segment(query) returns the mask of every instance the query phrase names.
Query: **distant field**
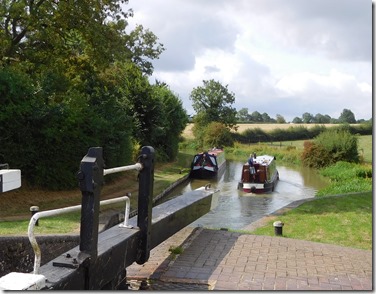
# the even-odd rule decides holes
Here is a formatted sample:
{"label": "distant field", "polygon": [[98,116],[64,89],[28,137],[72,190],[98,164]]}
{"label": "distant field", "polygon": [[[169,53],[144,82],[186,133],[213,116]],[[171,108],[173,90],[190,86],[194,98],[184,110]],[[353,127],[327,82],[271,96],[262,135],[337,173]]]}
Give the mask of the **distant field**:
{"label": "distant field", "polygon": [[[270,131],[274,129],[287,129],[290,127],[302,127],[311,128],[317,126],[322,126],[329,127],[338,126],[338,124],[295,124],[291,123],[289,124],[238,124],[238,130],[237,132],[241,133],[247,129],[253,129],[258,128],[266,132]],[[184,137],[188,139],[193,138],[192,130],[193,124],[191,123],[187,125],[187,126],[183,133],[183,137]]]}
{"label": "distant field", "polygon": [[[238,124],[238,132],[242,132],[247,129],[252,128],[259,128],[265,131],[270,131],[277,128],[282,129],[286,129],[290,127],[305,126],[303,127],[310,128],[317,126],[314,124]],[[372,135],[365,136],[360,136],[358,143],[359,152],[364,158],[365,162],[372,163]],[[303,145],[305,140],[298,140],[294,141],[274,142],[270,144],[276,147],[289,146],[294,146],[298,149],[303,149]],[[192,139],[193,135],[191,130],[194,124],[189,124],[186,128],[183,133],[183,137],[188,139]],[[339,126],[336,124],[320,124],[327,127]]]}

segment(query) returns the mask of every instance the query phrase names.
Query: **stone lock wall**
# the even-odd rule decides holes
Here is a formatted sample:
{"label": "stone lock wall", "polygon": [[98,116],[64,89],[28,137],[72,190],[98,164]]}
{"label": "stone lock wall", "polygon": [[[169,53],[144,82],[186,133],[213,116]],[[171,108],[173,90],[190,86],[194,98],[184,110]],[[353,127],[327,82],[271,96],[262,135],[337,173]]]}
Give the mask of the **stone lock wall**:
{"label": "stone lock wall", "polygon": [[[8,237],[0,237],[0,277],[12,272],[22,272],[27,273],[33,271],[34,263],[34,252],[27,236],[10,236]],[[40,236],[36,238],[41,250],[41,265],[46,263],[67,251],[79,245],[79,235],[52,235],[50,236]]]}

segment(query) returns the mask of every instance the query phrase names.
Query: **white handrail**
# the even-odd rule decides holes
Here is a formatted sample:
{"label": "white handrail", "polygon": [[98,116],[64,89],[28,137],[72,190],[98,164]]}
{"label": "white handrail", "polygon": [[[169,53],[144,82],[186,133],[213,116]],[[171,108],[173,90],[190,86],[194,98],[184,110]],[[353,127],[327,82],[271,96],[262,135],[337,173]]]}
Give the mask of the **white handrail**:
{"label": "white handrail", "polygon": [[[129,197],[126,197],[126,203],[124,217],[124,223],[120,224],[119,223],[119,227],[128,228],[132,228],[134,227],[128,224],[130,212],[130,201]],[[131,196],[131,193],[128,193],[129,196]]]}
{"label": "white handrail", "polygon": [[[54,216],[62,214],[76,211],[81,209],[81,205],[74,206],[45,211],[38,212],[33,215],[30,220],[28,228],[28,236],[35,255],[34,265],[34,269],[33,274],[38,274],[40,266],[41,260],[41,251],[36,239],[34,235],[34,229],[35,225],[40,218]],[[130,206],[130,201],[128,196],[124,196],[116,198],[107,200],[100,201],[100,205],[106,205],[120,202],[124,199],[126,202],[124,227],[131,228],[131,226],[128,226],[128,222]]]}
{"label": "white handrail", "polygon": [[104,169],[103,171],[103,175],[105,175],[120,172],[130,170],[138,170],[138,171],[142,169],[142,165],[141,163],[137,163],[133,165],[132,165],[117,167],[109,169]]}

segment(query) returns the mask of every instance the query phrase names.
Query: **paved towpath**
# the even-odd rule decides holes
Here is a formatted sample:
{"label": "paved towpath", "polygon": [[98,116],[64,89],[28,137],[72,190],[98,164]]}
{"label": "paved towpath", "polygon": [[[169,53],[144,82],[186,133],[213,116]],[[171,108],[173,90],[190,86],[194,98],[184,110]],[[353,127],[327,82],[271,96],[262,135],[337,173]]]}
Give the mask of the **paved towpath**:
{"label": "paved towpath", "polygon": [[[141,280],[148,280],[147,289],[154,290],[297,290],[373,290],[373,284],[372,263],[373,259],[371,250],[363,250],[321,243],[291,239],[282,237],[261,236],[231,232],[220,230],[212,230],[187,226],[152,250],[149,261],[143,265],[133,264],[127,268],[127,278],[133,288],[138,288]],[[174,259],[171,255],[170,248],[182,246],[185,250]],[[254,228],[256,224],[250,224],[245,230]],[[260,220],[259,225],[264,221]]]}
{"label": "paved towpath", "polygon": [[[150,289],[155,290],[372,290],[372,251],[356,249],[321,243],[297,240],[281,237],[260,236],[190,227],[186,227],[157,247],[152,250],[150,260],[143,265],[134,264],[127,268],[128,281],[150,279]],[[183,244],[184,252],[173,260],[168,249],[172,246],[176,247]]]}

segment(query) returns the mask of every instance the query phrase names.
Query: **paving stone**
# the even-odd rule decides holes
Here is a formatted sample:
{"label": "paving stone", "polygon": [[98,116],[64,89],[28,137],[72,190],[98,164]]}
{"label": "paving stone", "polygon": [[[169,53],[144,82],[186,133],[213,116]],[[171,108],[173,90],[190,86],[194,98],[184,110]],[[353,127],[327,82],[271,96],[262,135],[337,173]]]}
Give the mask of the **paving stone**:
{"label": "paving stone", "polygon": [[[327,244],[276,237],[248,235],[219,230],[214,230],[187,227],[182,230],[152,250],[149,261],[142,265],[134,264],[127,268],[127,279],[146,280],[150,286],[149,290],[195,291],[208,290],[333,290],[373,290],[372,251],[350,248]],[[184,246],[184,252],[173,259],[168,250],[170,246]]]}

